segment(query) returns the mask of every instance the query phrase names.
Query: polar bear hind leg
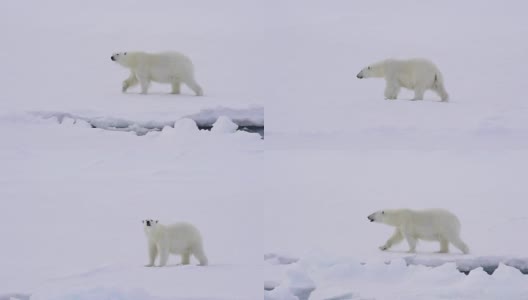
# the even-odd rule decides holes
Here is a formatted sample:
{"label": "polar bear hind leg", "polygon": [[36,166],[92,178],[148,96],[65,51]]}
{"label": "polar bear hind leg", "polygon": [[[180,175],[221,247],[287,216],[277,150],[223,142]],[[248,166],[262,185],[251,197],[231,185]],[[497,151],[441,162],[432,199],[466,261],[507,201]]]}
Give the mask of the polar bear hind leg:
{"label": "polar bear hind leg", "polygon": [[414,98],[411,100],[423,100],[425,91],[426,90],[425,88],[421,86],[417,86],[414,90],[415,94]]}
{"label": "polar bear hind leg", "polygon": [[450,241],[454,246],[460,250],[465,254],[467,254],[469,253],[469,249],[467,245],[460,239],[461,238],[457,236],[452,238],[451,237]]}
{"label": "polar bear hind leg", "polygon": [[449,251],[449,242],[448,240],[444,238],[440,238],[440,251],[439,249],[438,253],[448,253]]}
{"label": "polar bear hind leg", "polygon": [[208,265],[208,260],[203,250],[203,247],[201,246],[197,246],[192,249],[192,253],[195,258],[199,261],[199,265],[204,266]]}
{"label": "polar bear hind leg", "polygon": [[182,265],[186,265],[190,264],[190,255],[191,255],[190,251],[187,251],[185,252],[181,255],[182,261],[181,259],[181,263]]}
{"label": "polar bear hind leg", "polygon": [[181,84],[182,83],[178,80],[176,80],[172,82],[172,92],[170,93],[175,94],[180,94]]}
{"label": "polar bear hind leg", "polygon": [[439,95],[440,97],[442,102],[446,102],[449,100],[449,96],[446,91],[442,83],[436,81],[433,87],[433,91]]}
{"label": "polar bear hind leg", "polygon": [[192,78],[188,79],[186,79],[184,83],[192,90],[193,90],[197,97],[198,96],[203,96],[203,91],[200,85]]}

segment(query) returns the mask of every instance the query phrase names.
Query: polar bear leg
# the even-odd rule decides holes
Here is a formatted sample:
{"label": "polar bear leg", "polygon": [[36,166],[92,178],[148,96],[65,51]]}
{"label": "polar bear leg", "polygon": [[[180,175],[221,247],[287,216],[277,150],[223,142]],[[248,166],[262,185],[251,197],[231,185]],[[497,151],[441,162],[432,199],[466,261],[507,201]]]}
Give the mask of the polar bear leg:
{"label": "polar bear leg", "polygon": [[181,264],[184,265],[188,265],[190,262],[190,252],[188,251],[186,252],[184,252],[181,257],[182,257]]}
{"label": "polar bear leg", "polygon": [[416,87],[414,91],[415,93],[415,95],[413,99],[411,100],[423,100],[425,91],[426,90],[422,87]]}
{"label": "polar bear leg", "polygon": [[138,84],[138,81],[134,72],[131,72],[129,77],[125,80],[123,81],[122,88],[122,92],[125,93],[129,87],[132,87]]}
{"label": "polar bear leg", "polygon": [[416,249],[417,239],[415,238],[411,235],[407,233],[404,233],[405,239],[407,240],[409,247],[408,253],[412,253],[416,252]]}
{"label": "polar bear leg", "polygon": [[467,254],[469,253],[469,249],[467,245],[459,238],[461,237],[455,236],[457,237],[450,238],[449,242],[451,242],[454,246],[460,250],[465,254]]}
{"label": "polar bear leg", "polygon": [[208,265],[208,260],[203,250],[203,246],[193,247],[192,252],[193,256],[199,261],[199,265],[204,266]]}
{"label": "polar bear leg", "polygon": [[440,241],[440,251],[439,249],[438,253],[448,253],[449,251],[449,241],[447,239],[443,238],[441,238]]}
{"label": "polar bear leg", "polygon": [[158,250],[160,257],[159,267],[162,267],[166,265],[168,261],[169,255],[169,251],[168,247],[163,244],[158,244]]}
{"label": "polar bear leg", "polygon": [[443,86],[444,85],[440,85],[436,84],[438,85],[434,87],[433,90],[435,92],[441,97],[441,101],[443,102],[447,102],[449,99],[449,97]]}
{"label": "polar bear leg", "polygon": [[155,261],[156,258],[158,253],[156,244],[152,243],[150,243],[149,246],[149,264],[145,266],[147,267],[151,267],[154,265]]}
{"label": "polar bear leg", "polygon": [[397,244],[403,240],[403,236],[401,232],[397,227],[393,235],[387,240],[385,244],[379,247],[380,250],[384,251],[390,248],[392,245]]}
{"label": "polar bear leg", "polygon": [[203,91],[200,85],[192,78],[188,79],[183,82],[192,90],[193,90],[197,97],[198,96],[203,96]]}
{"label": "polar bear leg", "polygon": [[397,97],[399,93],[401,87],[396,83],[392,81],[388,80],[386,86],[384,94],[386,100],[387,99],[392,100],[397,99]]}
{"label": "polar bear leg", "polygon": [[142,76],[137,76],[138,79],[140,83],[141,87],[141,94],[147,94],[149,86],[150,86],[150,79],[149,81],[148,77]]}
{"label": "polar bear leg", "polygon": [[174,81],[172,84],[172,92],[170,93],[175,94],[180,94],[180,90],[181,82],[179,81]]}

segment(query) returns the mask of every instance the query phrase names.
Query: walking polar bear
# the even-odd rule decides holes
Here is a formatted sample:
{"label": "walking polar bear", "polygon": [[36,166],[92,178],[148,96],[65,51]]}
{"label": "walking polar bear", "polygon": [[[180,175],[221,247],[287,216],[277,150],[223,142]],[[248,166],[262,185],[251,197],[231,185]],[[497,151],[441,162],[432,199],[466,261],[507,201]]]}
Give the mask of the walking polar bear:
{"label": "walking polar bear", "polygon": [[111,55],[111,60],[116,62],[126,68],[130,69],[130,76],[122,83],[122,91],[126,92],[129,87],[133,87],[139,83],[141,87],[141,94],[147,94],[151,81],[161,83],[170,83],[172,86],[172,94],[180,94],[180,87],[182,83],[186,84],[198,96],[202,96],[203,92],[202,88],[196,81],[194,77],[194,67],[190,59],[181,53],[175,52],[166,52],[153,54],[142,52],[122,52]]}
{"label": "walking polar bear", "polygon": [[386,79],[385,98],[392,100],[397,99],[401,86],[414,91],[415,95],[412,100],[423,100],[424,94],[426,90],[432,90],[440,96],[442,101],[447,102],[449,97],[444,87],[444,83],[442,75],[438,68],[430,60],[420,59],[399,60],[395,59],[387,59],[368,66],[361,70],[357,75],[358,79],[374,77]]}
{"label": "walking polar bear", "polygon": [[440,249],[439,253],[445,253],[449,252],[449,242],[466,254],[469,253],[468,246],[460,239],[460,223],[458,218],[449,211],[441,209],[433,209],[418,211],[407,209],[395,209],[393,210],[384,210],[373,213],[367,217],[371,222],[376,222],[385,224],[396,227],[394,234],[387,240],[385,244],[379,247],[383,251],[400,242],[405,238],[409,246],[409,252],[415,253],[416,249],[417,240],[440,241]]}
{"label": "walking polar bear", "polygon": [[200,265],[204,266],[208,264],[208,260],[203,249],[203,242],[200,233],[197,228],[190,224],[181,222],[168,225],[162,225],[156,220],[143,220],[144,230],[147,238],[149,257],[149,264],[145,267],[150,267],[154,266],[155,260],[159,255],[159,268],[164,266],[168,263],[169,254],[176,254],[182,256],[181,264],[186,265],[190,263],[190,256],[192,255],[198,260]]}

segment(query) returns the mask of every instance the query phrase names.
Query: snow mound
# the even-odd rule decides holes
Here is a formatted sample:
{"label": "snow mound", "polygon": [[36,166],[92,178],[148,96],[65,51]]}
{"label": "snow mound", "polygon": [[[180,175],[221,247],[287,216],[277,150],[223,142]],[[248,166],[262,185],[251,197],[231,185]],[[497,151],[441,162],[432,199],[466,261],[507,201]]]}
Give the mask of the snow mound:
{"label": "snow mound", "polygon": [[225,116],[220,116],[213,125],[211,132],[218,133],[233,133],[238,130],[238,125],[233,122],[232,120]]}
{"label": "snow mound", "polygon": [[[258,116],[263,113],[263,109],[255,109],[251,111],[246,116],[246,110],[234,110],[220,109],[227,114],[216,117],[220,112],[214,110],[208,111],[205,115],[208,117],[197,115],[173,119],[168,119],[161,117],[156,120],[135,120],[119,118],[107,116],[92,116],[80,115],[64,112],[34,112],[30,114],[34,117],[46,120],[47,122],[70,126],[74,126],[82,128],[97,128],[112,131],[134,132],[137,136],[142,136],[152,132],[158,132],[162,131],[169,132],[185,133],[196,132],[196,129],[203,130],[211,130],[217,133],[233,133],[238,130],[254,133],[258,133],[263,137],[264,133],[263,116]],[[211,116],[215,116],[214,120]]]}
{"label": "snow mound", "polygon": [[500,265],[508,266],[518,270],[523,274],[528,274],[528,258],[516,258],[496,256],[488,256],[468,258],[450,259],[442,259],[424,258],[413,256],[403,258],[408,265],[421,265],[431,267],[438,267],[448,263],[454,263],[459,271],[467,274],[476,269],[480,268],[491,276],[498,269]]}
{"label": "snow mound", "polygon": [[264,260],[269,263],[275,265],[286,265],[294,263],[300,260],[296,257],[291,256],[287,255],[283,255],[274,253],[268,253],[264,255]]}
{"label": "snow mound", "polygon": [[189,118],[184,118],[175,122],[174,126],[174,130],[181,132],[186,132],[190,133],[198,131],[199,129],[195,121]]}
{"label": "snow mound", "polygon": [[[64,292],[57,292],[41,293],[38,295],[33,295],[30,300],[92,300],[97,299],[104,300],[102,299],[115,300],[225,300],[227,299],[209,297],[205,298],[201,297],[200,298],[188,297],[183,298],[177,297],[169,297],[171,298],[152,296],[145,291],[140,289],[130,290],[124,290],[112,287],[97,287],[99,288],[87,289],[77,289]],[[22,299],[30,299],[28,298],[19,298]]]}
{"label": "snow mound", "polygon": [[488,275],[481,266],[466,275],[457,270],[458,266],[456,262],[446,262],[436,267],[427,267],[423,265],[408,265],[404,259],[396,259],[391,261],[377,260],[361,263],[357,260],[345,258],[338,260],[325,257],[302,258],[303,259],[285,269],[282,265],[268,265],[266,272],[275,278],[266,278],[268,282],[272,282],[278,278],[282,277],[281,284],[272,290],[264,291],[267,300],[289,299],[324,299],[328,300],[391,299],[404,299],[408,300],[429,299],[433,300],[448,299],[473,299],[477,300],[508,299],[525,299],[528,294],[528,276],[523,275],[516,268],[500,263],[492,276]]}
{"label": "snow mound", "polygon": [[28,300],[30,299],[30,295],[28,294],[12,293],[10,294],[0,294],[0,300]]}
{"label": "snow mound", "polygon": [[218,118],[222,116],[225,116],[231,119],[233,122],[242,127],[246,126],[249,127],[251,126],[264,127],[264,108],[260,106],[256,106],[246,109],[235,109],[222,107],[218,107],[213,109],[204,109],[199,112],[195,114],[189,115],[186,117],[195,120],[198,126],[210,126],[215,123]]}

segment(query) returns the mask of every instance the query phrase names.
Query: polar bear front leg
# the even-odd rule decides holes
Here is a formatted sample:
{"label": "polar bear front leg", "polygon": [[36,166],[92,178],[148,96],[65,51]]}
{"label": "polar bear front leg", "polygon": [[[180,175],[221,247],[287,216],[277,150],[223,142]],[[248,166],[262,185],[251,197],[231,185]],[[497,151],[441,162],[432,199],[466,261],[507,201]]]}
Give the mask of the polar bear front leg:
{"label": "polar bear front leg", "polygon": [[141,86],[141,94],[147,94],[150,84],[150,80],[147,76],[143,76],[139,75],[137,77]]}
{"label": "polar bear front leg", "polygon": [[393,246],[391,245],[397,244],[403,240],[403,236],[401,232],[397,227],[393,235],[387,240],[385,244],[379,247],[379,249],[383,251],[387,250]]}
{"label": "polar bear front leg", "polygon": [[411,235],[407,233],[404,233],[405,239],[407,240],[409,247],[408,253],[415,253],[416,251],[416,249],[417,239]]}
{"label": "polar bear front leg", "polygon": [[157,256],[158,253],[156,244],[152,243],[149,243],[149,264],[145,266],[148,267],[150,267],[154,266],[155,260]]}
{"label": "polar bear front leg", "polygon": [[122,86],[122,92],[125,93],[129,87],[132,87],[138,84],[138,81],[134,72],[131,72],[129,77],[125,80],[123,81]]}
{"label": "polar bear front leg", "polygon": [[390,80],[387,80],[385,91],[384,93],[385,99],[392,100],[396,100],[400,90],[400,86],[394,82]]}

